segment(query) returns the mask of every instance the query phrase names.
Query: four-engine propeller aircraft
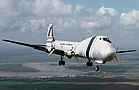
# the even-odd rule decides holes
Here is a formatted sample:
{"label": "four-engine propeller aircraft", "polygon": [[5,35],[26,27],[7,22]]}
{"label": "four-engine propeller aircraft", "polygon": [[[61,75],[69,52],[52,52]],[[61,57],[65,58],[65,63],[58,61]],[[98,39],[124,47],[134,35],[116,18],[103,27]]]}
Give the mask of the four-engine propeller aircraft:
{"label": "four-engine propeller aircraft", "polygon": [[119,53],[132,52],[137,50],[131,50],[117,51],[117,50],[112,43],[108,37],[99,35],[97,36],[93,36],[86,39],[80,42],[66,41],[55,40],[53,33],[53,26],[51,23],[50,26],[48,28],[47,37],[47,41],[45,45],[36,45],[24,43],[11,40],[5,40],[7,39],[2,40],[4,41],[21,45],[33,48],[34,49],[35,49],[49,53],[49,55],[53,54],[57,54],[61,56],[60,61],[57,63],[60,65],[65,65],[64,56],[68,57],[70,60],[72,57],[76,57],[87,58],[88,60],[89,61],[85,64],[89,67],[90,67],[94,64],[90,61],[93,60],[94,60],[95,66],[95,70],[98,71],[99,71],[99,67],[98,64],[104,64],[109,61],[111,61],[115,59],[117,60],[116,53]]}

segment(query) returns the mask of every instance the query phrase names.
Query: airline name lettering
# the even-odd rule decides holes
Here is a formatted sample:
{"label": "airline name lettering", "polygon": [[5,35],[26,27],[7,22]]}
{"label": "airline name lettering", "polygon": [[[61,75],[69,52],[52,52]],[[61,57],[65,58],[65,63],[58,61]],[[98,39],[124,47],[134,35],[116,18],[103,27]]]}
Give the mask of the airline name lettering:
{"label": "airline name lettering", "polygon": [[60,45],[64,45],[71,46],[74,44],[66,43],[60,43]]}

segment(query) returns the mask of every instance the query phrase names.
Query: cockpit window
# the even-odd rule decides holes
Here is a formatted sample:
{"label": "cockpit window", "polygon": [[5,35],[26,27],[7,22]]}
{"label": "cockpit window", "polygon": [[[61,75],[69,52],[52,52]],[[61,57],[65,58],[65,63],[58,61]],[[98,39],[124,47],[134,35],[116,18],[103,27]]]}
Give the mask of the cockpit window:
{"label": "cockpit window", "polygon": [[103,38],[103,41],[106,41],[110,43],[112,42],[108,39],[110,38]]}

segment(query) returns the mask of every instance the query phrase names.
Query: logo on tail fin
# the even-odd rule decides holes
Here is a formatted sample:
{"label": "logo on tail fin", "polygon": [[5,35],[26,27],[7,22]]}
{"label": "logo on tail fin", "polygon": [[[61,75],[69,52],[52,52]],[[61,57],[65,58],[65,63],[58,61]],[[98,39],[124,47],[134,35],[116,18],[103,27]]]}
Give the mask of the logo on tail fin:
{"label": "logo on tail fin", "polygon": [[53,34],[53,25],[51,23],[48,28],[47,35],[47,42],[51,42],[55,41]]}

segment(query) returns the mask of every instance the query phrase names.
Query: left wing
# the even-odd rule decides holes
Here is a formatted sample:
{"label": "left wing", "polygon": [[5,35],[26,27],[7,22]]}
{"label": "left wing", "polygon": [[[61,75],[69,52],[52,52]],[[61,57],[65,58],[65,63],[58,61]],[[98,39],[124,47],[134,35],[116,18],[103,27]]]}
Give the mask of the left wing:
{"label": "left wing", "polygon": [[39,51],[44,51],[48,53],[47,49],[46,48],[45,49],[46,45],[36,45],[24,43],[10,40],[3,39],[2,41],[8,42],[21,45],[33,48],[34,49],[41,50]]}
{"label": "left wing", "polygon": [[[8,42],[16,44],[25,46],[30,47],[37,50],[43,51],[49,53],[51,52],[47,50],[49,49],[45,47],[48,45],[39,45],[31,44],[20,42],[15,41],[11,40],[3,39],[2,41]],[[55,49],[53,53],[56,54],[60,55],[64,55],[64,51]]]}

